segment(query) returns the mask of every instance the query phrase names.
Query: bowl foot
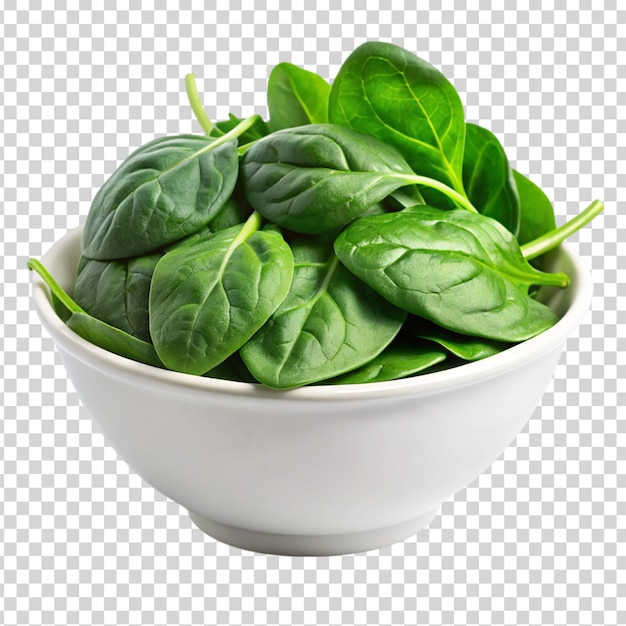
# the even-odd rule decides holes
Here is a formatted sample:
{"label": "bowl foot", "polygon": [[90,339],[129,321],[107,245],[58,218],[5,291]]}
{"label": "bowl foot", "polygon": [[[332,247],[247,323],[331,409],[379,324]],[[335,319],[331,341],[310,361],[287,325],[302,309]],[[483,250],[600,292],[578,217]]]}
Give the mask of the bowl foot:
{"label": "bowl foot", "polygon": [[428,526],[438,513],[438,508],[400,524],[368,531],[341,534],[313,535],[278,534],[255,531],[226,525],[216,522],[190,511],[189,515],[193,523],[212,538],[235,547],[261,553],[292,556],[328,556],[363,552],[383,547],[406,539]]}

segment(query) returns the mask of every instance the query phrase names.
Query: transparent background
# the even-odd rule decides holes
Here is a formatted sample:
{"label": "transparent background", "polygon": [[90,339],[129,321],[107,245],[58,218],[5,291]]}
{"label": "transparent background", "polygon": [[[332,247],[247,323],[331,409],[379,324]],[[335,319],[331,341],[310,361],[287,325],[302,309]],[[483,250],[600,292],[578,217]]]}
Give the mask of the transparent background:
{"label": "transparent background", "polygon": [[[395,2],[348,0],[340,3],[268,1],[204,3],[152,1],[118,2],[116,10],[82,9],[87,3],[4,0],[0,25],[0,233],[0,302],[4,414],[0,426],[0,624],[279,624],[283,625],[370,624],[626,624],[626,457],[625,394],[626,224],[623,196],[626,179],[625,11],[613,2],[522,1],[509,11],[492,2]],[[391,40],[427,59],[451,79],[466,105],[466,118],[489,127],[502,141],[514,166],[540,184],[554,201],[559,223],[599,197],[607,203],[604,215],[570,240],[592,270],[595,287],[592,309],[576,336],[569,339],[553,381],[524,431],[489,471],[442,506],[441,514],[428,529],[402,543],[364,554],[327,558],[289,558],[249,553],[217,543],[192,526],[185,511],[143,483],[107,445],[86,414],[31,306],[26,258],[43,254],[53,242],[85,220],[94,193],[129,151],[162,134],[199,132],[184,95],[183,76],[193,70],[211,119],[265,112],[266,76],[276,63],[287,60],[332,79],[350,51],[367,39]]]}

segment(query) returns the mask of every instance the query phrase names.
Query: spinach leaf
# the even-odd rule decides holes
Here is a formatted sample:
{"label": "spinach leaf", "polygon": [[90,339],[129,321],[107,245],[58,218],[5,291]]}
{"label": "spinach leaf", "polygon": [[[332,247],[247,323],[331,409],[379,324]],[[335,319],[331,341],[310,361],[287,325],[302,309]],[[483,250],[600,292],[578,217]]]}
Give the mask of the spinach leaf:
{"label": "spinach leaf", "polygon": [[359,368],[328,381],[329,384],[354,384],[374,382],[381,382],[405,378],[423,372],[444,361],[448,354],[431,342],[427,341],[409,343],[405,341],[395,341],[382,352],[369,362]]}
{"label": "spinach leaf", "polygon": [[235,140],[225,142],[202,136],[178,136],[159,138],[144,145],[127,158],[96,194],[86,221],[83,239],[83,253],[86,257],[102,260],[130,257],[150,253],[205,226],[218,212],[233,191],[238,172],[238,159]]}
{"label": "spinach leaf", "polygon": [[62,319],[66,322],[67,326],[87,341],[104,349],[124,357],[150,365],[161,367],[163,366],[152,345],[89,315],[67,294],[43,265],[37,259],[29,259],[27,266],[39,274],[49,289],[53,300],[63,311]]}
{"label": "spinach leaf", "polygon": [[411,327],[413,335],[421,339],[425,339],[439,344],[453,355],[466,361],[472,361],[479,360],[498,353],[509,347],[513,344],[480,338],[453,332],[426,320],[413,317]]}
{"label": "spinach leaf", "polygon": [[83,258],[80,264],[74,290],[74,300],[90,315],[147,342],[151,342],[149,330],[148,301],[152,274],[161,254],[155,254],[146,256],[114,261],[100,261]]}
{"label": "spinach leaf", "polygon": [[513,170],[514,178],[519,195],[521,210],[520,226],[517,238],[520,245],[525,244],[555,228],[556,222],[552,203],[543,191],[529,179],[517,171]]}
{"label": "spinach leaf", "polygon": [[492,132],[475,124],[467,123],[463,167],[463,182],[469,199],[479,212],[498,221],[516,236],[520,230],[520,200],[512,170],[503,147]]}
{"label": "spinach leaf", "polygon": [[287,294],[293,276],[293,255],[280,234],[274,230],[260,231],[261,217],[254,212],[246,223],[223,230],[193,244],[175,249],[165,254],[155,267],[150,294],[150,333],[159,356],[167,368],[192,374],[203,374],[215,367],[240,348],[267,320]]}
{"label": "spinach leaf", "polygon": [[[435,186],[462,203],[467,200],[439,181],[414,174],[404,159],[394,148],[355,130],[331,124],[313,124],[276,132],[255,143],[243,157],[241,170],[243,189],[252,207],[267,219],[296,232],[314,234],[331,231],[344,225],[403,186],[421,183]],[[417,203],[421,196],[413,194]],[[468,210],[476,210],[469,205]]]}
{"label": "spinach leaf", "polygon": [[85,313],[75,311],[67,322],[67,326],[87,341],[108,351],[139,362],[162,368],[163,366],[152,344],[142,340]]}
{"label": "spinach leaf", "polygon": [[269,127],[272,131],[309,124],[328,123],[328,99],[330,91],[330,86],[326,80],[314,73],[287,62],[283,62],[274,67],[269,76],[267,91],[268,110],[270,115]]}
{"label": "spinach leaf", "polygon": [[335,376],[368,362],[386,347],[399,331],[407,314],[390,304],[344,268],[333,252],[332,239],[328,237],[309,237],[292,241],[295,266],[293,282],[287,297],[257,334],[241,348],[241,356],[255,378],[266,385],[275,388],[292,388]]}
{"label": "spinach leaf", "polygon": [[329,121],[365,132],[397,148],[416,173],[441,181],[462,195],[465,194],[462,179],[463,154],[465,139],[465,126],[463,106],[457,92],[449,81],[430,64],[398,46],[381,42],[367,42],[355,49],[342,65],[332,85],[329,101]]}
{"label": "spinach leaf", "polygon": [[395,305],[456,332],[503,341],[523,341],[547,329],[557,321],[555,314],[546,306],[531,298],[528,293],[530,285],[541,284],[565,287],[569,279],[563,274],[547,274],[534,269],[525,261],[512,234],[496,221],[488,217],[459,210],[448,211],[422,206],[395,213],[361,218],[347,227],[336,240],[335,249],[340,260],[356,275]]}

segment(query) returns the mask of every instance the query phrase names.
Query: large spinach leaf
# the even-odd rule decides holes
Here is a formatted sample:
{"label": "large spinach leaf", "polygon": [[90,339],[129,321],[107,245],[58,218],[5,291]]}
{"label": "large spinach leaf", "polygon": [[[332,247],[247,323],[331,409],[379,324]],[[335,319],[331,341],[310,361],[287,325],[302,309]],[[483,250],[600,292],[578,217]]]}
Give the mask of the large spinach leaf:
{"label": "large spinach leaf", "polygon": [[79,267],[73,295],[75,301],[89,314],[144,341],[151,342],[149,330],[148,301],[152,275],[161,253],[123,260],[101,261],[83,258]]}
{"label": "large spinach leaf", "polygon": [[225,142],[202,136],[178,136],[159,138],[144,145],[127,158],[96,194],[86,221],[83,239],[83,252],[86,257],[102,260],[130,257],[150,253],[205,226],[217,213],[232,193],[237,178],[238,159],[235,139]]}
{"label": "large spinach leaf", "polygon": [[528,292],[531,285],[546,284],[564,287],[568,278],[562,274],[547,274],[534,269],[524,259],[513,235],[498,222],[488,217],[459,210],[448,211],[422,206],[395,213],[361,218],[348,226],[336,240],[335,249],[342,263],[379,293],[398,306],[456,332],[504,341],[523,341],[547,329],[556,322],[556,316],[550,309],[530,297]]}
{"label": "large spinach leaf", "polygon": [[[255,143],[242,158],[243,189],[251,206],[269,220],[296,232],[314,234],[330,231],[343,226],[398,189],[407,185],[424,184],[436,187],[466,206],[469,210],[476,211],[465,198],[439,181],[414,174],[404,159],[396,149],[363,133],[332,124],[313,124],[276,132]],[[413,194],[414,204],[421,202],[421,195]]]}
{"label": "large spinach leaf", "polygon": [[270,116],[269,127],[272,131],[309,124],[322,123],[328,122],[328,99],[330,91],[330,84],[320,76],[314,73],[287,62],[283,62],[274,67],[268,79],[267,96],[268,109]]}
{"label": "large spinach leaf", "polygon": [[332,240],[326,237],[297,239],[292,243],[295,265],[293,282],[288,295],[278,309],[256,335],[241,348],[241,356],[252,374],[262,383],[275,388],[289,388],[307,384],[338,375],[368,362],[385,348],[399,331],[406,317],[405,313],[382,298],[340,264],[333,251]]}
{"label": "large spinach leaf", "polygon": [[194,244],[182,246],[165,254],[155,267],[150,294],[150,334],[159,356],[167,368],[192,374],[203,374],[215,367],[240,348],[267,320],[287,294],[293,276],[293,254],[277,230],[260,231],[261,217],[254,212],[246,223],[222,230]]}
{"label": "large spinach leaf", "polygon": [[463,106],[457,92],[445,76],[430,64],[398,46],[381,42],[367,42],[358,47],[342,65],[332,85],[329,101],[329,121],[363,131],[397,148],[415,172],[439,180],[464,196],[462,174],[465,128]]}
{"label": "large spinach leaf", "polygon": [[520,228],[520,199],[511,167],[503,147],[492,132],[475,124],[467,123],[463,169],[463,181],[467,195],[472,203],[481,213],[498,221],[516,236]]}

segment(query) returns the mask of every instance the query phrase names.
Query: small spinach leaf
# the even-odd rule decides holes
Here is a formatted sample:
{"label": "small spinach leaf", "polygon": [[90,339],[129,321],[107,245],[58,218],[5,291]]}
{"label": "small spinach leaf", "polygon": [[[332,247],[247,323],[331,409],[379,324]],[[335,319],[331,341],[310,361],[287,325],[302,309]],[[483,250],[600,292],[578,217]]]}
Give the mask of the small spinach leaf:
{"label": "small spinach leaf", "polygon": [[293,255],[280,234],[274,230],[259,230],[262,218],[254,212],[246,223],[223,230],[193,244],[175,249],[165,254],[155,268],[150,294],[150,333],[159,356],[167,368],[192,374],[203,374],[215,367],[240,348],[267,320],[288,293],[293,273]]}
{"label": "small spinach leaf", "polygon": [[27,266],[32,270],[37,272],[49,289],[54,302],[61,306],[63,311],[62,319],[66,322],[67,326],[88,342],[121,356],[150,365],[161,367],[163,366],[152,345],[89,315],[70,297],[43,265],[39,260],[29,259]]}
{"label": "small spinach leaf", "polygon": [[366,363],[384,349],[399,331],[407,314],[387,302],[342,266],[333,252],[332,239],[324,237],[298,239],[292,243],[295,262],[295,270],[292,286],[285,300],[258,333],[241,348],[241,356],[255,378],[266,385],[275,388],[292,388],[335,376]]}
{"label": "small spinach leaf", "polygon": [[147,342],[151,342],[149,328],[148,304],[150,285],[155,266],[162,254],[154,254],[125,260],[101,261],[83,258],[79,267],[73,295],[76,302],[90,315]]}
{"label": "small spinach leaf", "polygon": [[556,228],[556,222],[552,203],[543,191],[527,177],[514,170],[513,174],[520,200],[521,212],[519,232],[517,236],[519,244],[523,245],[535,239]]}
{"label": "small spinach leaf", "polygon": [[537,283],[565,287],[568,279],[564,274],[547,274],[534,269],[525,261],[512,234],[496,221],[482,215],[459,210],[446,211],[425,206],[419,206],[396,213],[361,218],[348,226],[336,240],[335,249],[340,260],[356,275],[397,306],[456,332],[503,341],[523,341],[547,329],[557,321],[554,313],[546,306],[528,296],[529,287]]}
{"label": "small spinach leaf", "polygon": [[361,367],[336,378],[327,381],[328,384],[353,384],[389,381],[408,377],[422,372],[444,361],[448,354],[432,342],[426,341],[409,343],[405,341],[393,341],[383,352],[366,364]]}
{"label": "small spinach leaf", "polygon": [[268,109],[270,116],[269,127],[272,131],[309,124],[322,123],[328,123],[328,99],[330,91],[330,84],[320,76],[314,73],[287,62],[283,62],[275,66],[271,72],[268,80],[267,97]]}
{"label": "small spinach leaf", "polygon": [[467,123],[463,169],[463,181],[468,198],[480,213],[497,220],[516,236],[520,230],[520,200],[511,167],[504,149],[494,134],[490,131],[475,124]]}
{"label": "small spinach leaf", "polygon": [[414,336],[437,343],[453,355],[466,361],[472,361],[479,360],[498,353],[509,347],[513,344],[480,338],[453,332],[426,320],[418,318],[412,318],[411,330]]}
{"label": "small spinach leaf", "polygon": [[465,136],[465,126],[463,106],[457,92],[445,76],[430,64],[398,46],[381,42],[366,42],[354,50],[341,67],[333,83],[329,101],[329,121],[367,133],[397,148],[417,174],[431,177],[444,183],[463,195],[462,171]]}
{"label": "small spinach leaf", "polygon": [[162,368],[163,366],[152,344],[142,340],[85,313],[75,311],[67,322],[67,326],[87,341],[108,351],[142,363]]}

